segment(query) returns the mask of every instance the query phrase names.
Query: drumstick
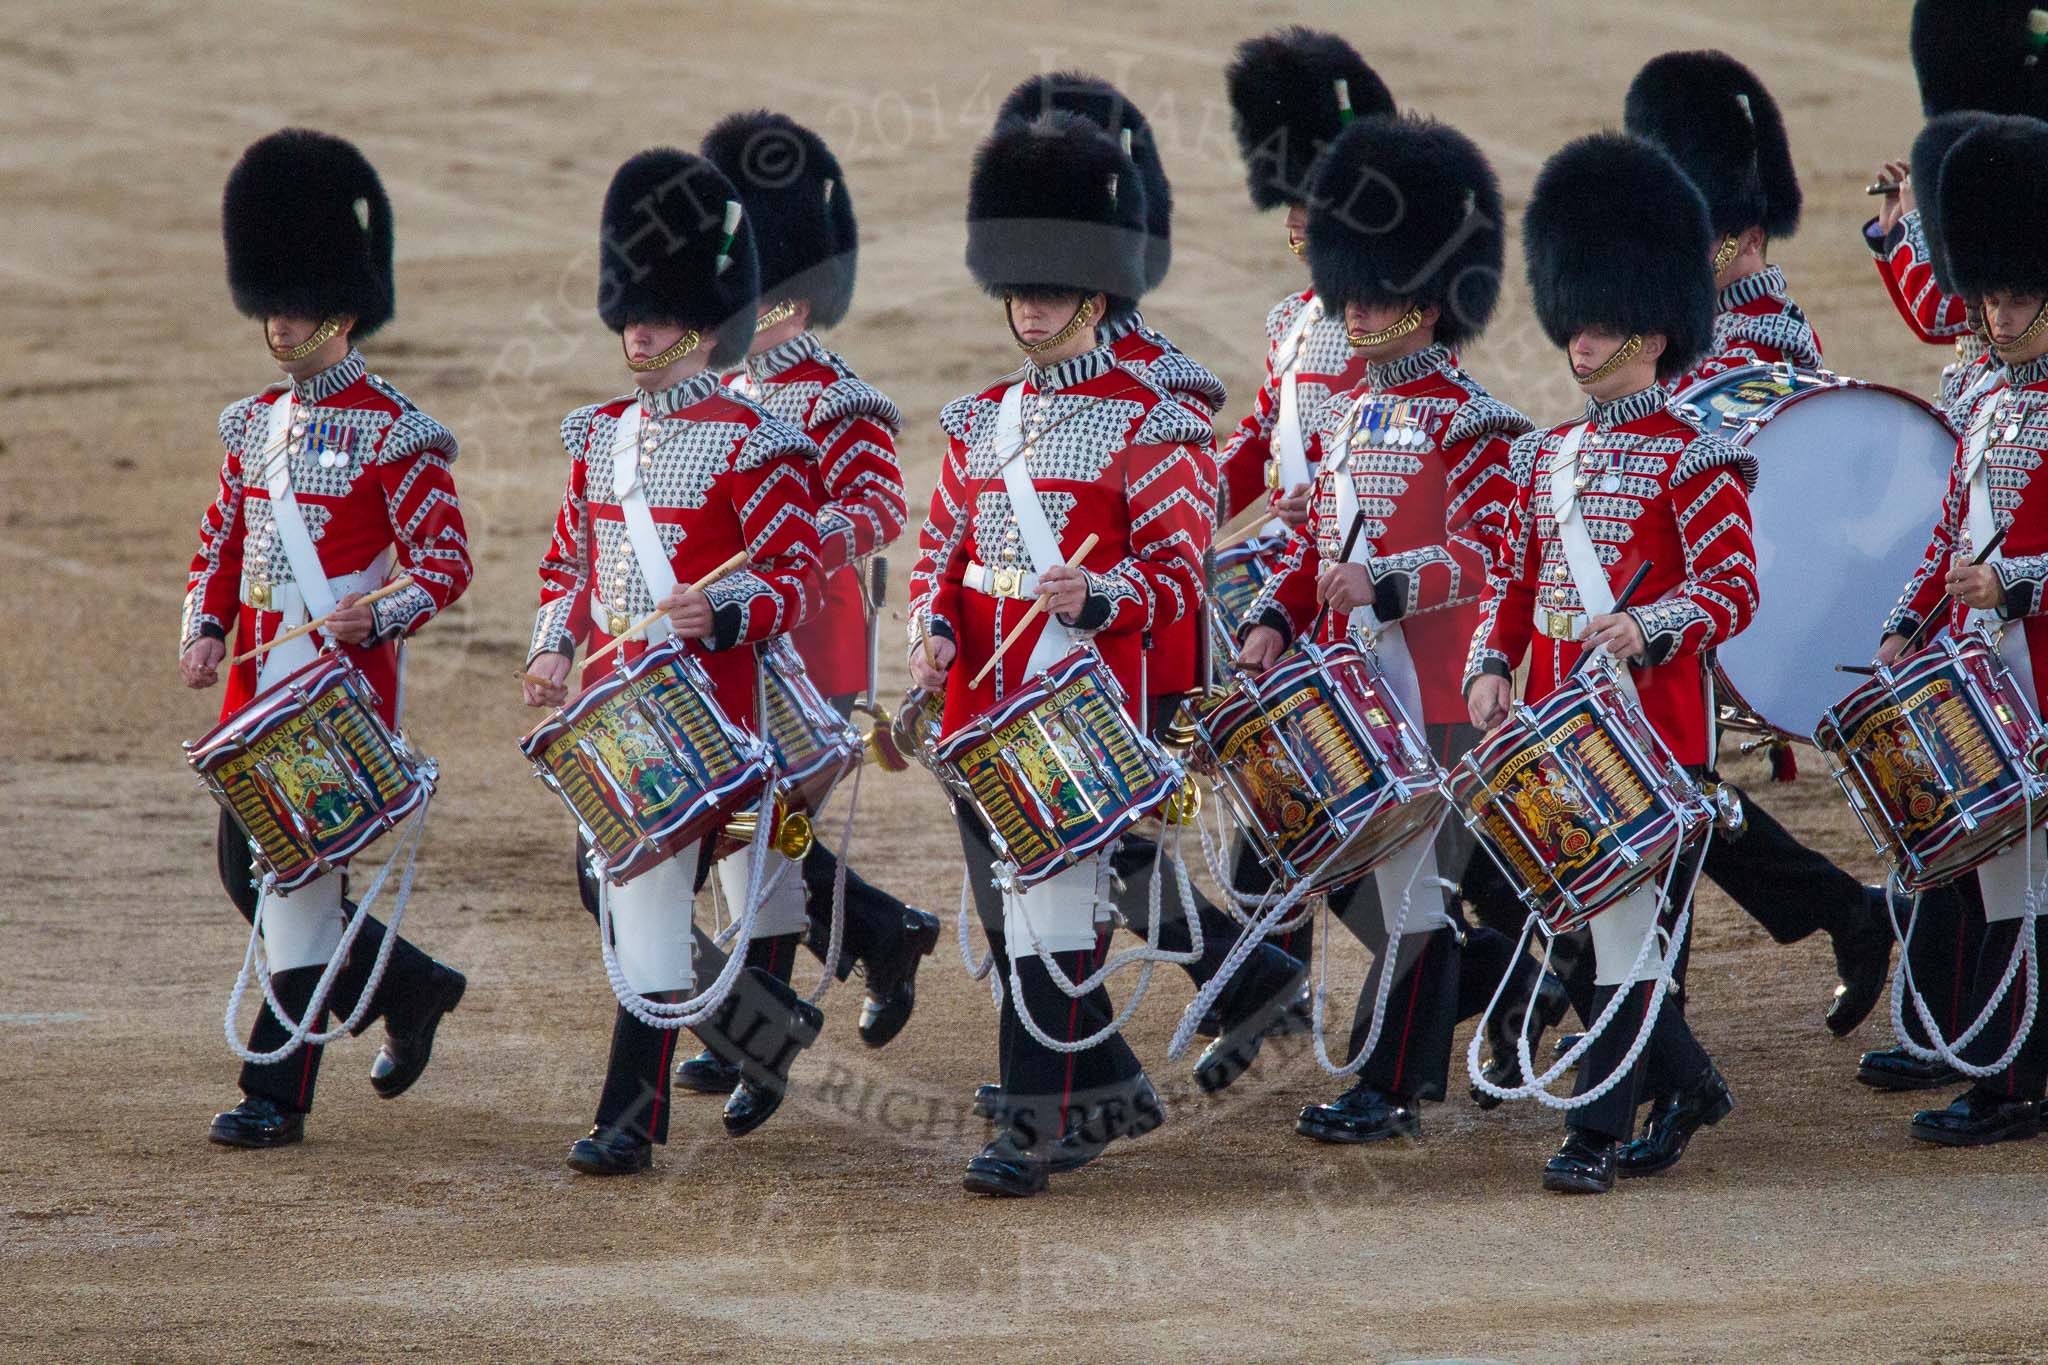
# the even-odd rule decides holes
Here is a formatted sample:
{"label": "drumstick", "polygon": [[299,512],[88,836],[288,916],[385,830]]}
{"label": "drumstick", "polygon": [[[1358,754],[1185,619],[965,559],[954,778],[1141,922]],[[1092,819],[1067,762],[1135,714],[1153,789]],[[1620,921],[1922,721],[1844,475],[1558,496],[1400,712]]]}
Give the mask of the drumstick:
{"label": "drumstick", "polygon": [[[243,653],[228,661],[228,666],[232,667],[258,657],[279,646],[323,627],[336,612],[308,622],[265,643]],[[414,584],[410,575],[402,575],[359,599],[352,605],[367,606]]]}
{"label": "drumstick", "polygon": [[1865,193],[1872,196],[1889,195],[1899,192],[1905,185],[1906,181],[1891,181],[1879,180],[1867,186]]}
{"label": "drumstick", "polygon": [[523,670],[515,670],[514,675],[515,679],[541,687],[553,687],[561,684],[553,680],[547,679]]}
{"label": "drumstick", "polygon": [[[1899,658],[1911,653],[1922,644],[1934,624],[1946,615],[1953,602],[1953,594],[1945,592],[1936,606],[1921,622],[1900,652]],[[2009,528],[2000,528],[1989,541],[1970,561],[1971,566],[1981,566],[2003,541]]]}
{"label": "drumstick", "polygon": [[1219,552],[1230,549],[1258,536],[1273,518],[1272,512],[1260,507],[1248,521],[1212,541],[1212,548]]}
{"label": "drumstick", "polygon": [[[1637,569],[1615,601],[1613,613],[1619,613],[1625,610],[1652,566],[1652,561],[1645,560]],[[1566,682],[1576,676],[1598,652],[1586,647],[1566,675]]]}
{"label": "drumstick", "polygon": [[[1361,533],[1364,523],[1364,516],[1362,508],[1354,517],[1348,531],[1338,559],[1338,563],[1348,563]],[[1316,640],[1329,609],[1326,601],[1319,609],[1304,638],[1310,641]]]}
{"label": "drumstick", "polygon": [[[1046,609],[1047,594],[1040,594],[1033,602],[1026,614],[1006,636],[1003,645],[986,662],[969,687],[978,687],[1023,633],[1026,626]],[[1074,569],[1098,543],[1099,536],[1091,532],[1065,564]]]}
{"label": "drumstick", "polygon": [[[634,622],[604,646],[586,657],[581,666],[584,671],[631,638],[636,636],[668,613],[664,609],[657,609]],[[700,592],[746,564],[749,556],[747,551],[742,550],[691,585],[690,590]]]}

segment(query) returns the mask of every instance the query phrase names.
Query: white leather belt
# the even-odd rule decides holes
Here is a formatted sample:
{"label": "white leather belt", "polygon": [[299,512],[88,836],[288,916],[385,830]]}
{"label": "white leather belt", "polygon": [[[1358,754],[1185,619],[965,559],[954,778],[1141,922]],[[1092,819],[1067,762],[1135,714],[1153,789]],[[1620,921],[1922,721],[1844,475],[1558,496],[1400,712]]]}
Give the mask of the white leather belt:
{"label": "white leather belt", "polygon": [[976,562],[970,562],[963,575],[963,586],[992,597],[1017,599],[1031,599],[1038,595],[1038,575],[1034,572],[1013,568],[991,568]]}
{"label": "white leather belt", "polygon": [[[304,598],[296,581],[278,583],[244,581],[241,601],[254,609],[279,613],[295,626],[309,619]],[[381,558],[363,571],[334,577],[327,580],[330,591],[337,602],[349,594],[366,594],[382,586],[388,577],[389,566]]]}
{"label": "white leather belt", "polygon": [[1534,611],[1534,621],[1537,632],[1549,638],[1563,640],[1579,640],[1588,633],[1590,617],[1584,612],[1561,612],[1538,606]]}

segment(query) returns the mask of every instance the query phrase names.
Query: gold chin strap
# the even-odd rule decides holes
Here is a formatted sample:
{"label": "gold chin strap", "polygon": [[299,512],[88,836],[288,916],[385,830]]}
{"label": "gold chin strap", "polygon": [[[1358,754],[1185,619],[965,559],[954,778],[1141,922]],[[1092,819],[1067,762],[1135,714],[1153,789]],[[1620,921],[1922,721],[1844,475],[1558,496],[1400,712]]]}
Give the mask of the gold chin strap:
{"label": "gold chin strap", "polygon": [[694,352],[701,344],[701,333],[696,329],[690,329],[674,344],[659,354],[644,361],[634,361],[628,349],[622,332],[621,343],[629,369],[636,373],[645,373],[666,368]]}
{"label": "gold chin strap", "polygon": [[755,329],[756,334],[769,330],[794,316],[797,310],[797,302],[793,299],[786,299],[758,317]]}
{"label": "gold chin strap", "polygon": [[1006,318],[1015,342],[1026,355],[1035,357],[1062,347],[1095,319],[1095,305],[1092,297],[1084,298],[1067,324],[1051,336],[1038,343],[1027,343],[1017,332],[1010,311],[1014,296],[1005,294],[1004,303]]}
{"label": "gold chin strap", "polygon": [[325,320],[308,338],[297,345],[289,348],[280,348],[268,343],[267,323],[265,328],[266,344],[274,358],[282,362],[295,363],[308,357],[339,333],[344,325],[344,319],[339,316],[331,316]]}
{"label": "gold chin strap", "polygon": [[1370,332],[1347,332],[1347,340],[1353,349],[1365,349],[1380,346],[1400,339],[1415,331],[1422,324],[1422,310],[1419,305],[1411,305],[1408,310],[1392,324],[1381,330]]}
{"label": "gold chin strap", "polygon": [[1712,259],[1712,269],[1717,274],[1731,263],[1739,252],[1739,237],[1731,233],[1722,240]]}
{"label": "gold chin strap", "polygon": [[2016,338],[2010,342],[2002,344],[1991,340],[1991,348],[2003,359],[2009,359],[2013,353],[2024,350],[2048,328],[2048,300],[2044,300],[2028,327]]}
{"label": "gold chin strap", "polygon": [[1304,236],[1297,236],[1291,230],[1288,235],[1288,245],[1291,252],[1298,257],[1305,257],[1306,247],[1306,241]]}
{"label": "gold chin strap", "polygon": [[1632,360],[1640,353],[1644,343],[1644,337],[1638,333],[1629,336],[1614,352],[1611,356],[1593,371],[1584,376],[1579,376],[1574,369],[1574,379],[1581,387],[1589,387],[1606,379]]}

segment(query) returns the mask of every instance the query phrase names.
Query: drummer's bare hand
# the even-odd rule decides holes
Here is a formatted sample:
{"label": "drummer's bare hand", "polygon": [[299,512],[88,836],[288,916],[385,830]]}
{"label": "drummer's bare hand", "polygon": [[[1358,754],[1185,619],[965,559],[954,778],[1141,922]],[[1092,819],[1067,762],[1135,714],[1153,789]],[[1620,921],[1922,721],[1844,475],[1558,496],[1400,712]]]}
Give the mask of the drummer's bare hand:
{"label": "drummer's bare hand", "polygon": [[326,635],[348,645],[361,646],[375,633],[376,625],[372,607],[358,602],[362,594],[350,593],[342,598],[336,609],[321,628]]}
{"label": "drummer's bare hand", "polygon": [[1339,563],[1325,566],[1317,577],[1317,599],[1334,612],[1347,613],[1373,604],[1374,598],[1373,584],[1365,566],[1352,563]]}
{"label": "drummer's bare hand", "polygon": [[1981,610],[1994,610],[2004,604],[2005,592],[1994,568],[1988,565],[1956,564],[1950,570],[1945,583],[1946,590],[1970,608]]}
{"label": "drummer's bare hand", "polygon": [[1633,617],[1624,612],[1595,616],[1589,621],[1589,632],[1584,642],[1586,648],[1603,648],[1611,655],[1624,660],[1644,656],[1647,652],[1647,644],[1640,626]]}
{"label": "drummer's bare hand", "polygon": [[921,643],[913,643],[909,657],[909,669],[915,685],[928,691],[939,691],[945,687],[947,675],[955,659],[957,651],[953,641],[942,635],[933,634]]}
{"label": "drummer's bare hand", "polygon": [[1474,680],[1467,692],[1468,713],[1473,724],[1482,731],[1490,732],[1498,727],[1508,716],[1512,703],[1512,688],[1510,680],[1488,672]]}
{"label": "drummer's bare hand", "polygon": [[552,651],[539,654],[528,664],[525,671],[530,677],[522,681],[523,699],[527,706],[554,708],[566,703],[568,693],[566,683],[573,663],[568,655]]}
{"label": "drummer's bare hand", "polygon": [[1088,592],[1088,581],[1084,573],[1076,567],[1056,565],[1041,575],[1039,581],[1040,595],[1047,611],[1060,616],[1072,616],[1080,612],[1085,604]]}
{"label": "drummer's bare hand", "polygon": [[1248,632],[1239,651],[1237,660],[1239,667],[1245,671],[1255,673],[1262,672],[1276,661],[1284,648],[1285,642],[1280,632],[1269,626],[1257,625]]}
{"label": "drummer's bare hand", "polygon": [[708,639],[714,631],[714,615],[712,604],[704,591],[687,585],[675,588],[656,605],[667,614],[672,628],[677,635],[685,639]]}
{"label": "drummer's bare hand", "polygon": [[1895,663],[1903,653],[1908,640],[1907,636],[1895,633],[1886,635],[1883,639],[1876,656],[1876,662],[1883,666],[1889,666]]}
{"label": "drummer's bare hand", "polygon": [[1295,486],[1284,494],[1274,498],[1273,506],[1274,514],[1289,527],[1298,529],[1307,522],[1310,485],[1303,483]]}
{"label": "drummer's bare hand", "polygon": [[1878,226],[1881,232],[1888,233],[1915,204],[1913,192],[1910,183],[1910,164],[1903,160],[1889,160],[1881,165],[1875,175],[1874,180],[1898,185],[1900,188],[1883,196],[1877,217]]}
{"label": "drummer's bare hand", "polygon": [[186,648],[180,656],[179,665],[185,686],[196,690],[208,688],[218,683],[218,667],[227,653],[224,641],[208,636],[202,636]]}

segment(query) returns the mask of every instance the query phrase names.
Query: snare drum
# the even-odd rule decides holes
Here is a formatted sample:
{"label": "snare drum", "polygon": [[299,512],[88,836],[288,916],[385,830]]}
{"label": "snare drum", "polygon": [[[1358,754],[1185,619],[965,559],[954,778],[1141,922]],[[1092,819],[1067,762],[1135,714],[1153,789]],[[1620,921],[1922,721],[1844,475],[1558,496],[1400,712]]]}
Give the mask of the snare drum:
{"label": "snare drum", "polygon": [[258,865],[276,876],[277,889],[288,892],[338,867],[429,799],[436,780],[436,763],[416,754],[380,719],[376,694],[362,674],[338,651],[329,650],[266,689],[201,740],[185,744],[187,759],[205,786],[248,836]]}
{"label": "snare drum", "polygon": [[614,885],[627,882],[721,827],[726,813],[755,803],[770,779],[769,749],[726,717],[717,704],[708,676],[673,636],[611,672],[529,733],[520,746],[541,780],[569,806]]}
{"label": "snare drum", "polygon": [[997,854],[1015,865],[1014,882],[1020,891],[1109,846],[1165,800],[1183,780],[1181,768],[1127,717],[1122,689],[1094,650],[1080,647],[988,711],[968,721],[931,751],[932,765],[949,788],[972,803],[991,833]]}
{"label": "snare drum", "polygon": [[[1220,670],[1227,671],[1227,661],[1235,656],[1236,644],[1251,621],[1251,609],[1271,579],[1287,542],[1284,536],[1263,535],[1217,553],[1209,596],[1209,618],[1212,635],[1212,655]],[[1217,681],[1229,681],[1221,671]]]}
{"label": "snare drum", "polygon": [[1592,665],[1567,681],[1535,708],[1518,704],[1502,727],[1480,742],[1454,767],[1448,784],[1462,816],[1528,906],[1552,934],[1569,932],[1629,895],[1647,880],[1664,875],[1681,852],[1700,845],[1714,821],[1713,807],[1606,668]]}
{"label": "snare drum", "polygon": [[945,694],[912,687],[905,695],[890,723],[890,736],[897,751],[944,779],[944,773],[934,764],[933,755],[941,737]]}
{"label": "snare drum", "polygon": [[827,703],[810,679],[800,655],[786,637],[778,637],[760,649],[760,673],[766,736],[777,766],[776,793],[779,806],[790,811],[815,812],[839,780],[863,762],[863,746],[858,730]]}
{"label": "snare drum", "polygon": [[1356,880],[1416,838],[1431,836],[1446,808],[1442,770],[1430,755],[1371,654],[1349,639],[1326,645],[1303,643],[1257,677],[1242,676],[1197,711],[1194,765],[1215,780],[1218,791],[1263,863],[1284,882],[1310,877],[1311,892],[1326,892]]}
{"label": "snare drum", "polygon": [[2021,684],[2013,677],[1987,633],[1975,632],[1960,638],[1944,635],[1864,682],[1825,714],[1814,737],[1874,846],[1893,864],[1907,892],[1916,892],[1958,878],[1986,862],[2048,819],[2048,739]]}

